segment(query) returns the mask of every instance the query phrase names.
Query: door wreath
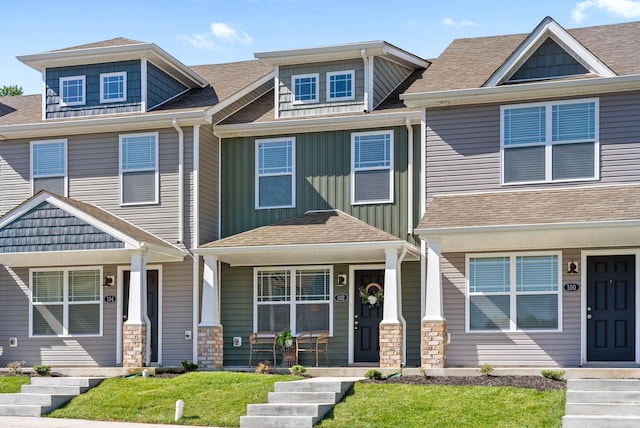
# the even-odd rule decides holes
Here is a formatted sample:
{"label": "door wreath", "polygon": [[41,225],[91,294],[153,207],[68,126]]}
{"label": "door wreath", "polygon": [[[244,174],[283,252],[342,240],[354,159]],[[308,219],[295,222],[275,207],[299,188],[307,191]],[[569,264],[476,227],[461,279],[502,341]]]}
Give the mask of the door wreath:
{"label": "door wreath", "polygon": [[384,297],[383,289],[381,285],[377,283],[373,282],[359,289],[359,294],[361,298],[362,303],[368,305],[373,308],[379,306],[383,303]]}

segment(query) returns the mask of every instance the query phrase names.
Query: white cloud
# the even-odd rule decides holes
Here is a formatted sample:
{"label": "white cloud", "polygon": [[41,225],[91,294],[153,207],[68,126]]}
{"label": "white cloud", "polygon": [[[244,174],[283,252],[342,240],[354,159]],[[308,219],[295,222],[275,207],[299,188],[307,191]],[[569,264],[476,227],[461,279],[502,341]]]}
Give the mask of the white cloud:
{"label": "white cloud", "polygon": [[190,35],[177,35],[178,39],[186,41],[194,47],[200,49],[219,49],[223,44],[236,43],[249,44],[253,43],[253,40],[249,34],[239,29],[235,28],[231,24],[217,22],[217,23],[210,23],[210,32]]}
{"label": "white cloud", "polygon": [[448,17],[445,17],[441,22],[443,25],[457,28],[473,26],[477,25],[477,24],[473,22],[468,20],[464,20],[456,21]]}
{"label": "white cloud", "polygon": [[415,26],[416,26],[417,22],[413,19],[408,19],[407,21],[407,25],[412,27]]}
{"label": "white cloud", "polygon": [[575,22],[581,22],[589,11],[594,9],[597,14],[598,10],[603,11],[626,18],[636,18],[640,17],[640,1],[626,0],[587,0],[576,3],[571,13],[572,17]]}

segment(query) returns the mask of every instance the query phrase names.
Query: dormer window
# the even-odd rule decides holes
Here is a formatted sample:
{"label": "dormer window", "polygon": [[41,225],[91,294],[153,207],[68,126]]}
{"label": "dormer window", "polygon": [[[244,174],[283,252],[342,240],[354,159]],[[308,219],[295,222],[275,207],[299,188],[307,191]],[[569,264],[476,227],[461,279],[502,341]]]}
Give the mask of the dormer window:
{"label": "dormer window", "polygon": [[355,97],[353,86],[355,78],[355,72],[352,70],[348,71],[327,72],[327,101],[332,101],[353,100]]}
{"label": "dormer window", "polygon": [[60,93],[60,104],[64,106],[84,105],[86,101],[86,93],[85,76],[72,76],[68,77],[61,77],[59,81]]}
{"label": "dormer window", "polygon": [[293,104],[316,103],[319,101],[319,73],[314,74],[296,75],[292,76],[292,90]]}
{"label": "dormer window", "polygon": [[103,103],[126,101],[126,94],[127,90],[126,85],[126,72],[117,72],[113,73],[104,73],[100,74],[100,102]]}

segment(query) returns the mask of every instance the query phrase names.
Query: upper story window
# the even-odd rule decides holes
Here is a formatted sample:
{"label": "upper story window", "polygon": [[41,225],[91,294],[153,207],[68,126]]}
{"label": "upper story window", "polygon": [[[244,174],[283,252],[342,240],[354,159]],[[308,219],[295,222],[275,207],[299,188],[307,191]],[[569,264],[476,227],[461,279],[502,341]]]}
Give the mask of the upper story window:
{"label": "upper story window", "polygon": [[560,261],[561,255],[558,251],[551,253],[527,254],[507,254],[467,256],[467,331],[486,331],[490,332],[501,331],[539,330],[561,331],[561,295],[560,288],[561,278]]}
{"label": "upper story window", "polygon": [[47,190],[63,196],[67,196],[67,140],[49,140],[45,141],[31,141],[31,185],[32,195],[41,190]]}
{"label": "upper story window", "polygon": [[256,209],[273,208],[289,208],[295,206],[295,173],[294,169],[295,149],[295,138],[289,138],[256,140],[256,192],[255,201]]}
{"label": "upper story window", "polygon": [[580,100],[527,104],[501,107],[502,180],[504,184],[584,180],[598,179],[599,163],[599,131],[598,116],[599,104],[597,99]]}
{"label": "upper story window", "polygon": [[158,188],[159,184],[158,169],[158,133],[146,133],[142,134],[120,135],[120,172],[121,204],[135,204],[158,203]]}
{"label": "upper story window", "polygon": [[126,81],[126,72],[116,72],[114,73],[106,73],[100,74],[100,102],[102,103],[126,101],[127,88]]}
{"label": "upper story window", "polygon": [[60,104],[64,106],[85,105],[86,101],[86,93],[85,76],[72,76],[68,77],[61,77],[59,81]]}
{"label": "upper story window", "polygon": [[319,73],[314,74],[294,75],[292,77],[292,98],[293,104],[316,103],[319,101]]}
{"label": "upper story window", "polygon": [[355,98],[354,87],[355,73],[352,69],[351,71],[327,72],[326,97],[328,101],[333,101],[352,100]]}
{"label": "upper story window", "polygon": [[358,132],[352,134],[352,157],[351,184],[352,204],[383,203],[393,202],[393,177],[394,173],[393,148],[393,131]]}

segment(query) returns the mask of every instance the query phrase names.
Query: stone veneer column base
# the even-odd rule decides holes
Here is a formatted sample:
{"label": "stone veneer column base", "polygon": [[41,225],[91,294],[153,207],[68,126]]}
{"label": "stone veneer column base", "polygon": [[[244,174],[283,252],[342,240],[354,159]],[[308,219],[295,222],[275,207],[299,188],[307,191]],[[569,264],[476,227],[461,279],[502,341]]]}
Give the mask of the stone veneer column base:
{"label": "stone veneer column base", "polygon": [[146,325],[142,324],[125,324],[123,326],[123,367],[143,367],[145,364],[146,338]]}
{"label": "stone veneer column base", "polygon": [[447,325],[446,321],[422,321],[421,328],[421,368],[446,368],[447,339]]}
{"label": "stone veneer column base", "polygon": [[209,369],[223,369],[223,326],[212,326],[210,327],[198,327],[198,364],[200,368]]}
{"label": "stone veneer column base", "polygon": [[380,346],[380,368],[401,368],[403,360],[403,328],[402,324],[380,324],[379,336]]}

